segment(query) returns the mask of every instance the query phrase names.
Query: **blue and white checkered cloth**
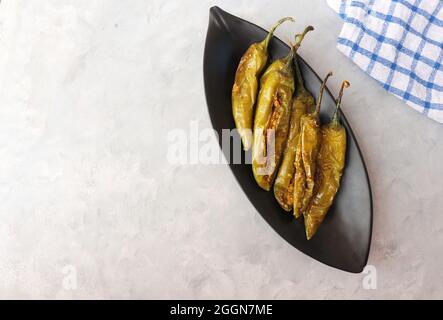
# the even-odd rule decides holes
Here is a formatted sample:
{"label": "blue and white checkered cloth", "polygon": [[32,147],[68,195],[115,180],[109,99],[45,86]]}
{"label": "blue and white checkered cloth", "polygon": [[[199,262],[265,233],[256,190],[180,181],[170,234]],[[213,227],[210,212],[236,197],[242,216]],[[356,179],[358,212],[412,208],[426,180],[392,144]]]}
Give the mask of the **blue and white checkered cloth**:
{"label": "blue and white checkered cloth", "polygon": [[443,124],[443,0],[327,0],[328,4],[344,19],[344,25],[338,39],[338,49],[378,82],[387,90],[403,100],[414,109]]}

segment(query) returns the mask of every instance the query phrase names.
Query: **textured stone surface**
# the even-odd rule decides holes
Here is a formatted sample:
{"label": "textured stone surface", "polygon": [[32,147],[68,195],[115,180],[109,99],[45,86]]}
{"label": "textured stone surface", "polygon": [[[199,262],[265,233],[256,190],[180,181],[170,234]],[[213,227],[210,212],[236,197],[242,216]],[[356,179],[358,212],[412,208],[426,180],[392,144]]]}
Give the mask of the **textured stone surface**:
{"label": "textured stone surface", "polygon": [[[173,1],[61,0],[33,1],[3,0],[0,7],[0,298],[401,298],[443,298],[442,276],[443,208],[442,166],[443,144],[437,144],[443,133],[442,126],[420,115],[386,92],[335,49],[335,42],[341,26],[340,18],[321,1]],[[168,148],[167,133],[174,128],[188,128],[191,120],[199,121],[200,128],[210,127],[203,90],[202,59],[209,7],[214,4],[267,28],[279,17],[291,14],[297,17],[296,27],[283,26],[277,33],[284,40],[291,39],[294,30],[312,23],[317,29],[304,43],[300,53],[322,75],[332,68],[336,73],[329,86],[336,93],[342,78],[350,80],[353,86],[346,94],[343,109],[354,130],[367,163],[374,195],[374,234],[369,263],[376,266],[378,273],[378,290],[365,290],[362,285],[363,275],[348,274],[322,265],[289,246],[262,220],[243,194],[228,167],[223,165],[171,165],[165,160]],[[63,285],[65,266],[73,266],[77,273],[77,288],[73,291]]]}

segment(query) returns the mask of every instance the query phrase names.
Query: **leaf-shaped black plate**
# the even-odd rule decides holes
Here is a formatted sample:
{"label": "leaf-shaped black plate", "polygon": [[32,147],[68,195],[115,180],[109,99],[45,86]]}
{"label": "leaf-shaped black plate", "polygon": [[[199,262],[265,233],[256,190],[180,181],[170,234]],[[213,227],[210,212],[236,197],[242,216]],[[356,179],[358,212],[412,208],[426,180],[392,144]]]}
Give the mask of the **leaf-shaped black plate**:
{"label": "leaf-shaped black plate", "polygon": [[[335,268],[357,273],[362,271],[367,262],[370,246],[372,227],[372,202],[370,185],[363,159],[356,140],[348,123],[341,112],[341,122],[346,128],[348,135],[347,162],[340,189],[334,204],[314,238],[308,242],[305,237],[303,219],[295,220],[292,216],[281,209],[274,198],[273,192],[262,191],[256,184],[249,164],[234,164],[230,161],[230,167],[245,193],[257,210],[276,232],[296,248],[315,259]],[[222,130],[235,128],[231,110],[231,91],[237,66],[242,55],[250,45],[263,39],[267,33],[264,29],[225,12],[216,6],[210,9],[210,17],[204,56],[204,77],[206,97],[210,116],[214,128],[219,134],[221,144]],[[307,89],[316,96],[320,88],[321,80],[309,65],[299,57],[299,61]],[[323,100],[321,116],[322,121],[328,121],[334,110],[335,104],[333,97],[328,89]],[[288,53],[289,47],[280,40],[274,37],[270,46],[270,59],[282,57]],[[228,160],[232,160],[232,145],[230,155],[224,152]]]}

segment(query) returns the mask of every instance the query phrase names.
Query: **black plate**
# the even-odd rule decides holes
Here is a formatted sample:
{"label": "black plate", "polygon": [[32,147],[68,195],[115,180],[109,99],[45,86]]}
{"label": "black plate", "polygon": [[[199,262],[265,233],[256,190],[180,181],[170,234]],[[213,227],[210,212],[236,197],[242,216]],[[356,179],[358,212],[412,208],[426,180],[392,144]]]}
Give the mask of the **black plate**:
{"label": "black plate", "polygon": [[[255,182],[250,164],[233,164],[230,160],[230,167],[245,193],[257,210],[276,232],[297,249],[314,258],[330,266],[351,272],[358,273],[362,271],[367,262],[371,240],[372,226],[372,202],[370,186],[366,168],[354,134],[344,116],[340,112],[341,120],[348,134],[347,161],[341,187],[334,204],[314,238],[309,241],[305,238],[303,219],[296,220],[282,210],[274,198],[273,192],[267,192],[259,188]],[[231,110],[231,91],[237,66],[241,57],[251,43],[261,41],[268,34],[264,29],[225,12],[216,6],[210,9],[210,16],[204,55],[204,77],[206,98],[213,127],[219,134],[221,144],[222,129],[231,129],[235,128]],[[309,65],[299,57],[299,61],[307,89],[317,96],[322,81]],[[335,108],[334,99],[328,89],[323,100],[321,116],[322,121],[328,121]],[[274,37],[270,46],[270,59],[282,57],[288,53],[289,47],[280,40]],[[310,36],[315,38],[315,30]],[[232,145],[230,157],[232,161]]]}

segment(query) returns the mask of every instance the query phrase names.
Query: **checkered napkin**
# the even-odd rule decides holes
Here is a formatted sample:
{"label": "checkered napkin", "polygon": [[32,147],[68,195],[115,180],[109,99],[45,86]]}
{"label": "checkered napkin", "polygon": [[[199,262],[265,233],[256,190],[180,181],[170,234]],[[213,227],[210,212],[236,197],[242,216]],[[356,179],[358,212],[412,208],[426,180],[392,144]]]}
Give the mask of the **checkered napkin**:
{"label": "checkered napkin", "polygon": [[408,105],[425,115],[443,124],[443,0],[327,0],[328,3],[345,21],[338,40],[338,49],[378,82],[388,91],[405,101]]}

